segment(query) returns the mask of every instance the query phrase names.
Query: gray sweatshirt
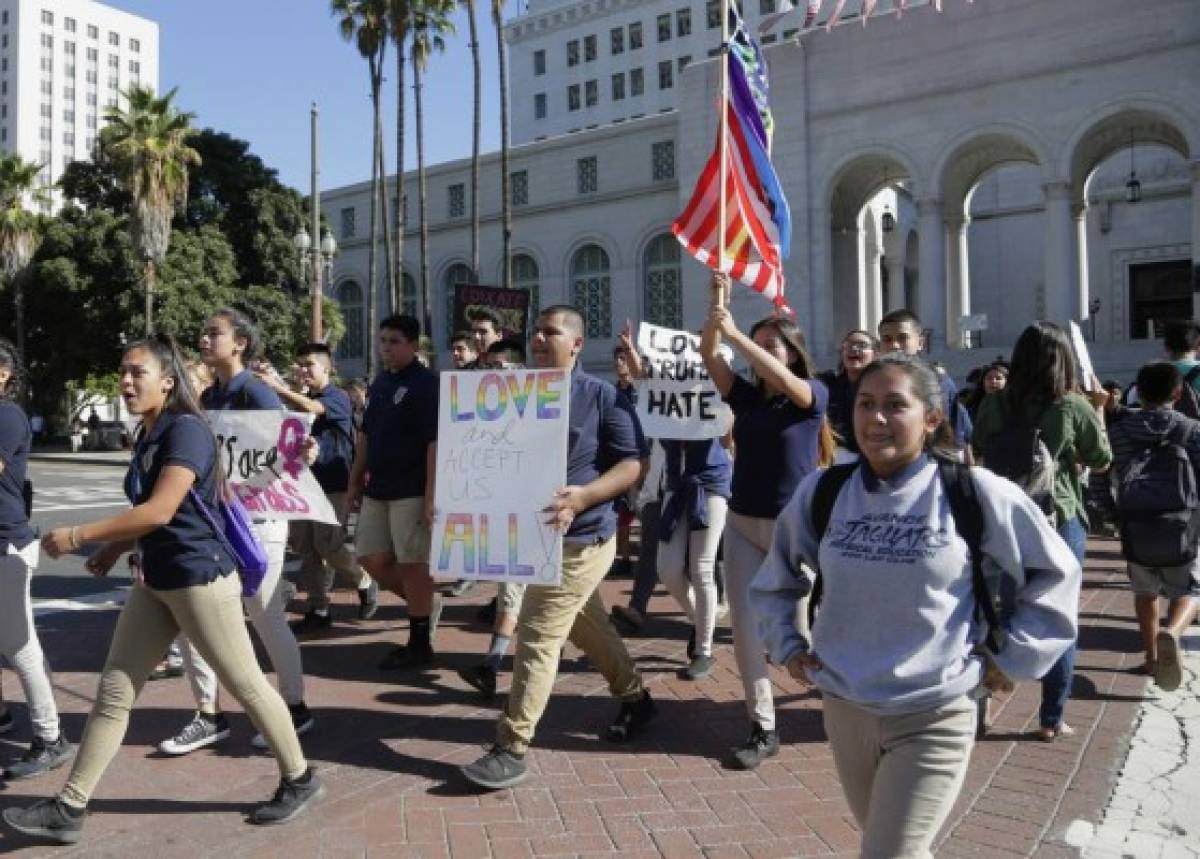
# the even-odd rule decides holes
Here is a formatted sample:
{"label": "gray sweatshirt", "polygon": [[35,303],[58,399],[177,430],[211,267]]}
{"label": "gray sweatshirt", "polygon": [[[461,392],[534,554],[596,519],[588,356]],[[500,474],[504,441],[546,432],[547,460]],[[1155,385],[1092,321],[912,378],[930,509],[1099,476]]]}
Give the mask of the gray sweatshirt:
{"label": "gray sweatshirt", "polygon": [[[934,709],[977,689],[983,676],[983,659],[972,652],[986,630],[976,619],[967,546],[957,533],[934,461],[924,455],[890,480],[880,480],[863,463],[845,484],[832,510],[828,532],[818,546],[812,525],[811,503],[820,471],[807,476],[777,519],[771,550],[751,583],[750,600],[771,660],[780,665],[811,646],[795,628],[796,601],[811,591],[814,576],[807,568],[821,568],[824,594],[812,633],[811,649],[824,666],[810,675],[817,688],[884,716]],[[1020,588],[1005,650],[994,660],[1013,680],[1042,677],[1076,639],[1081,567],[1034,503],[1016,485],[983,469],[972,468],[984,519],[984,563],[998,565],[1015,576]]]}

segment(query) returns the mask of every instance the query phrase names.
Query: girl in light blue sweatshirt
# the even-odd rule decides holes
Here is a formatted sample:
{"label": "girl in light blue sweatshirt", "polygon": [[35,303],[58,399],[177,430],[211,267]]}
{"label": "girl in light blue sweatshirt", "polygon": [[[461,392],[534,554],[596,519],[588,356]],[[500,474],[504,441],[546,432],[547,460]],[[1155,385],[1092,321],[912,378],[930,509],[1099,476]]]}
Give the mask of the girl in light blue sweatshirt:
{"label": "girl in light blue sweatshirt", "polygon": [[[777,520],[771,550],[752,583],[750,598],[771,660],[824,693],[824,723],[848,803],[863,833],[863,857],[926,856],[961,787],[974,739],[976,706],[986,667],[979,644],[986,629],[976,620],[969,552],[954,523],[935,459],[948,435],[943,417],[941,386],[934,371],[915,357],[889,354],[868,366],[860,379],[854,406],[854,429],[862,460],[838,495],[824,536],[813,533],[812,500],[820,473],[806,477]],[[1020,488],[982,469],[971,469],[984,519],[984,565],[999,565],[1018,586],[1015,607],[1007,623],[1007,645],[991,659],[1013,680],[1041,677],[1075,639],[1081,567],[1070,550]],[[821,570],[823,595],[809,642],[795,628],[796,603],[811,591],[815,578],[809,569]]]}

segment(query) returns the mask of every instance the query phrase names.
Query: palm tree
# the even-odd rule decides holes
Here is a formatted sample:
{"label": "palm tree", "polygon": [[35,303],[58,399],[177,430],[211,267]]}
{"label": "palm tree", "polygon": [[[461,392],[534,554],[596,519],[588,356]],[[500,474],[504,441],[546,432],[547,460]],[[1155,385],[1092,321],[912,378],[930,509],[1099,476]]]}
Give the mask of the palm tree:
{"label": "palm tree", "polygon": [[481,75],[480,52],[476,14],[475,0],[462,0],[467,12],[473,70],[473,114],[471,176],[471,269],[474,281],[479,283],[480,255],[479,230],[479,164],[481,121]]}
{"label": "palm tree", "polygon": [[173,214],[186,204],[189,168],[201,164],[201,156],[187,142],[195,132],[191,125],[194,114],[179,111],[173,103],[177,88],[159,97],[148,87],[133,85],[125,95],[127,107],[111,106],[105,112],[106,127],[103,132],[106,149],[119,180],[133,200],[129,221],[132,244],[143,261],[143,280],[145,304],[145,326],[147,334],[154,333],[153,314],[156,267],[164,259],[169,248]]}
{"label": "palm tree", "polygon": [[503,262],[502,285],[506,289],[512,286],[511,267],[511,200],[509,166],[508,160],[509,152],[508,89],[507,82],[508,66],[507,49],[503,29],[504,0],[492,0],[492,16],[497,38],[497,50],[499,70],[501,140],[501,164],[502,258]]}
{"label": "palm tree", "polygon": [[419,0],[413,11],[413,32],[412,63],[414,79],[415,111],[420,219],[420,278],[422,325],[425,334],[432,339],[432,315],[429,297],[427,187],[424,160],[421,76],[426,69],[432,53],[445,51],[445,37],[456,32],[450,17],[455,0]]}
{"label": "palm tree", "polygon": [[[377,325],[378,306],[376,260],[378,236],[378,212],[380,173],[380,146],[382,139],[381,96],[383,81],[383,62],[387,39],[387,10],[385,0],[331,0],[330,6],[331,14],[337,18],[339,31],[344,40],[355,44],[361,57],[367,60],[373,113],[370,199],[369,218],[367,325],[372,337]],[[375,352],[373,348],[367,350],[367,376],[373,375]]]}
{"label": "palm tree", "polygon": [[37,180],[43,165],[25,161],[17,154],[0,155],[0,273],[13,290],[14,330],[17,351],[23,361],[25,342],[24,315],[24,288],[29,263],[36,248],[40,227],[38,216],[25,209],[26,199],[38,206],[49,202],[49,196]]}
{"label": "palm tree", "polygon": [[410,0],[389,0],[389,30],[396,52],[397,110],[396,193],[396,222],[392,306],[395,312],[402,312],[403,302],[403,251],[406,222],[406,208],[404,194],[405,120],[405,70],[407,45],[412,29],[412,10]]}

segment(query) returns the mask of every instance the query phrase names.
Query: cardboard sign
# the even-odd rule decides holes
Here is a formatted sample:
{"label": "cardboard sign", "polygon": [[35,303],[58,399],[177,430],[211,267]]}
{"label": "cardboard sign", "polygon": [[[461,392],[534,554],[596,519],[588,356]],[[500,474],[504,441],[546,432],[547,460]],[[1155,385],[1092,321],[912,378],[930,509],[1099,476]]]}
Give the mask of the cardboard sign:
{"label": "cardboard sign", "polygon": [[1080,378],[1080,386],[1086,391],[1093,391],[1093,384],[1094,370],[1089,351],[1080,326],[1073,319],[1069,323],[1069,334],[1075,356]]}
{"label": "cardboard sign", "polygon": [[505,581],[533,585],[557,585],[561,580],[562,534],[544,523],[547,515],[542,511],[565,482],[568,442],[570,377],[566,369],[451,372],[441,373],[435,500],[436,515],[431,542],[430,571],[435,578]]}
{"label": "cardboard sign", "polygon": [[338,524],[336,513],[303,458],[303,442],[310,432],[315,415],[269,410],[221,410],[207,412],[207,417],[218,441],[226,476],[252,518],[317,521],[329,524]]}
{"label": "cardboard sign", "polygon": [[[652,438],[693,440],[708,439],[723,436],[733,425],[733,415],[709,376],[698,351],[700,338],[696,335],[643,322],[639,325],[637,345],[646,378],[638,379],[636,412],[646,436]],[[723,344],[720,352],[727,361],[731,361],[733,351]]]}
{"label": "cardboard sign", "polygon": [[527,330],[530,300],[530,290],[523,288],[506,289],[499,287],[460,284],[454,287],[452,332],[471,330],[472,326],[470,317],[475,310],[482,308],[492,309],[500,318],[503,335],[523,339]]}

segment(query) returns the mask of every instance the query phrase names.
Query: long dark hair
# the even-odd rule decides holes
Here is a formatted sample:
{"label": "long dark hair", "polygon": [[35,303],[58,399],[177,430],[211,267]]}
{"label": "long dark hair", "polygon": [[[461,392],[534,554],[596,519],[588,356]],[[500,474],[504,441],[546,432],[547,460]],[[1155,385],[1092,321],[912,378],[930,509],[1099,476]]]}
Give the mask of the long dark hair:
{"label": "long dark hair", "polygon": [[[810,380],[816,375],[816,366],[807,350],[805,338],[800,328],[791,320],[781,317],[766,317],[755,323],[748,332],[751,341],[759,329],[770,328],[781,338],[794,356],[788,363],[788,369],[799,378]],[[836,442],[827,417],[823,414],[818,437],[818,467],[827,467],[833,463],[836,453]],[[761,389],[763,384],[760,379],[758,383]]]}
{"label": "long dark hair", "polygon": [[1062,399],[1065,395],[1078,389],[1073,349],[1066,331],[1056,324],[1045,321],[1037,321],[1028,326],[1022,333],[1014,345],[1008,381],[1003,393],[1010,413],[1023,415],[1030,420],[1036,419],[1046,408]]}
{"label": "long dark hair", "polygon": [[228,322],[231,328],[235,339],[243,339],[246,345],[240,359],[244,365],[249,365],[250,362],[259,357],[262,349],[262,338],[256,325],[246,314],[236,308],[224,307],[215,311],[210,318],[221,318]]}
{"label": "long dark hair", "polygon": [[942,385],[937,371],[921,358],[898,352],[892,352],[875,359],[863,369],[859,382],[860,386],[868,377],[889,367],[898,368],[908,377],[913,393],[929,413],[937,413],[942,417],[935,430],[926,437],[924,448],[927,453],[944,458],[956,458],[957,452],[954,435],[945,412],[945,403]]}
{"label": "long dark hair", "polygon": [[0,338],[0,367],[9,371],[10,375],[8,381],[0,391],[0,399],[6,399],[17,401],[21,399],[24,391],[26,374],[24,366],[18,351],[14,345],[8,339]]}

